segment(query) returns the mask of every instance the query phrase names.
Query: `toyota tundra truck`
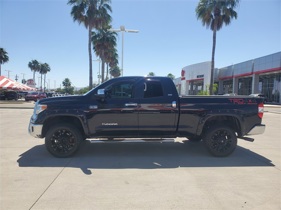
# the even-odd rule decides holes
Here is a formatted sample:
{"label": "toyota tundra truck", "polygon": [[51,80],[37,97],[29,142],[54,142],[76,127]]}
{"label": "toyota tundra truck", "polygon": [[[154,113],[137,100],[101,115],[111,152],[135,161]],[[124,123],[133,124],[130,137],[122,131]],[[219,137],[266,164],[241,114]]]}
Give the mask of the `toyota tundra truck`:
{"label": "toyota tundra truck", "polygon": [[133,139],[142,138],[147,138],[151,139],[185,137],[191,141],[203,141],[205,146],[212,155],[221,157],[230,155],[236,148],[238,138],[250,141],[254,141],[251,135],[263,134],[265,127],[262,121],[264,107],[262,98],[246,96],[179,96],[173,81],[166,77],[147,77],[134,76],[114,78],[105,82],[83,95],[77,96],[70,96],[42,99],[36,102],[30,121],[28,129],[32,136],[38,138],[45,138],[45,145],[47,150],[56,157],[70,157],[78,150],[80,145],[84,140],[92,138],[113,140],[117,138]]}

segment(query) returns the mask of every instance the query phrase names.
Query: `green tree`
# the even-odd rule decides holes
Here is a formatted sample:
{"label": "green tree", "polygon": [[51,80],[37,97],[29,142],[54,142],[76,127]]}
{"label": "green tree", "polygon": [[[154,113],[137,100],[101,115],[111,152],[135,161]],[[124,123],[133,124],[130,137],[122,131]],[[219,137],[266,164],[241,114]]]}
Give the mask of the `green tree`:
{"label": "green tree", "polygon": [[9,57],[7,52],[6,52],[4,48],[0,48],[0,77],[1,75],[1,65],[9,61]]}
{"label": "green tree", "polygon": [[72,84],[69,78],[65,78],[63,82],[62,83],[64,87],[64,89],[63,89],[65,93],[72,94],[73,94],[74,90],[74,87],[72,87]]}
{"label": "green tree", "polygon": [[95,29],[100,29],[107,25],[111,22],[111,17],[108,12],[112,12],[112,10],[110,5],[111,1],[109,0],[69,0],[67,4],[72,5],[71,15],[72,15],[74,21],[77,21],[80,25],[82,22],[88,31],[88,42],[89,64],[89,89],[92,89],[93,85],[92,68],[92,50],[91,43],[92,30]]}
{"label": "green tree", "polygon": [[56,91],[58,93],[62,93],[63,90],[61,88],[57,88]]}
{"label": "green tree", "polygon": [[231,21],[231,19],[235,18],[236,19],[237,18],[237,14],[235,10],[234,9],[238,6],[239,2],[239,0],[200,0],[197,7],[196,6],[196,11],[197,19],[200,19],[203,25],[209,28],[213,31],[213,39],[212,56],[211,67],[210,88],[209,86],[210,95],[213,95],[213,87],[215,59],[216,37],[216,32],[220,30],[223,26],[224,25],[229,25]]}
{"label": "green tree", "polygon": [[155,73],[153,72],[148,72],[150,73],[146,76],[155,76]]}
{"label": "green tree", "polygon": [[[210,95],[209,92],[208,88],[209,90],[209,86],[206,86],[206,90],[203,90],[199,91],[197,95]],[[218,91],[218,84],[213,84],[213,90],[212,88],[214,94],[215,93]]]}
{"label": "green tree", "polygon": [[36,60],[33,60],[29,62],[28,65],[28,66],[31,70],[32,72],[33,70],[33,81],[35,84],[35,73],[40,71],[41,65],[40,67],[40,63]]}
{"label": "green tree", "polygon": [[109,63],[111,59],[110,59],[113,54],[115,55],[116,51],[116,49],[114,52],[114,50],[116,46],[116,39],[117,33],[115,32],[109,31],[110,26],[108,26],[93,32],[92,33],[92,40],[94,47],[93,47],[96,54],[96,55],[100,57],[102,63],[101,74],[101,82],[103,83],[105,80],[105,64],[106,62]]}
{"label": "green tree", "polygon": [[172,79],[173,81],[175,78],[175,76],[171,73],[170,73],[166,76]]}
{"label": "green tree", "polygon": [[[84,94],[89,91],[89,87],[86,87],[82,88],[78,90],[74,91],[74,94],[79,94],[80,95]],[[95,84],[94,85],[95,87]]]}

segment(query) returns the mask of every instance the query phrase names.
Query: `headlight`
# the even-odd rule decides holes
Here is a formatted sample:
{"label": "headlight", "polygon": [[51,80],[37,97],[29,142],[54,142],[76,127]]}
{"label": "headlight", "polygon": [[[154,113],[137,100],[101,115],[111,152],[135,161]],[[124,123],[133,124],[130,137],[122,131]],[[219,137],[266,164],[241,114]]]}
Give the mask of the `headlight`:
{"label": "headlight", "polygon": [[39,113],[47,109],[47,105],[41,104],[36,103],[35,107],[34,108],[34,114],[38,115]]}

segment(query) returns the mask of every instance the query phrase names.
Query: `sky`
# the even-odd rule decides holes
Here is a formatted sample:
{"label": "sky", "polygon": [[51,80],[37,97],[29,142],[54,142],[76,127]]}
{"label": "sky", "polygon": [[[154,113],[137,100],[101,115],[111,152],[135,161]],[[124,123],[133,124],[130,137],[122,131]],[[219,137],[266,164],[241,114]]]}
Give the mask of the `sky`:
{"label": "sky", "polygon": [[[2,65],[2,75],[7,76],[14,80],[17,74],[19,80],[33,78],[33,74],[27,64],[34,59],[50,65],[51,70],[47,75],[47,87],[54,88],[62,87],[62,81],[68,77],[74,87],[86,87],[89,83],[88,32],[84,26],[74,22],[70,14],[71,6],[67,4],[67,0],[0,0],[0,47],[8,51],[9,61]],[[144,76],[151,72],[158,76],[166,76],[170,73],[180,78],[181,69],[186,66],[211,60],[212,44],[212,31],[203,26],[200,20],[197,20],[195,9],[199,1],[195,0],[111,0],[112,12],[112,27],[118,29],[122,25],[127,29],[139,30],[139,33],[124,33],[123,76]],[[233,19],[230,25],[222,28],[217,34],[217,40],[215,60],[215,68],[221,68],[281,51],[281,0],[241,0],[236,10],[238,14],[238,19]],[[117,43],[117,48],[119,56],[119,66],[121,66],[122,54],[122,34],[118,32]],[[93,82],[98,83],[99,62],[93,61]],[[93,51],[93,60],[98,59]],[[40,74],[36,74],[36,83]]]}

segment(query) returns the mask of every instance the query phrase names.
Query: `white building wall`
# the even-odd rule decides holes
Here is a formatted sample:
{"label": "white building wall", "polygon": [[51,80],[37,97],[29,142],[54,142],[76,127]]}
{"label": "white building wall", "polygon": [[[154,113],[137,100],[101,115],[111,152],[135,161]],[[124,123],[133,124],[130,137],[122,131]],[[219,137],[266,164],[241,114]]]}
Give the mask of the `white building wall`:
{"label": "white building wall", "polygon": [[201,80],[203,79],[204,81],[204,85],[203,89],[206,90],[207,90],[210,84],[210,78],[211,66],[211,62],[209,61],[205,62],[204,62],[186,66],[182,69],[184,71],[184,75],[182,75],[183,79],[184,77],[185,79],[181,81],[182,93],[184,95],[188,95],[188,89],[189,85],[186,84],[188,83],[188,84],[192,81]]}
{"label": "white building wall", "polygon": [[[222,68],[215,70],[214,75],[214,80],[219,83],[219,94],[224,93],[224,81],[232,81],[232,92],[238,94],[239,86],[238,88],[240,78],[251,77],[252,81],[251,92],[256,93],[262,92],[262,87],[264,92],[270,95],[277,94],[274,92],[279,92],[279,103],[281,103],[281,84],[280,80],[281,66],[281,51],[273,54],[235,64]],[[190,65],[183,68],[180,80],[177,79],[178,86],[180,89],[182,95],[188,95],[190,86],[196,81],[203,79],[204,85],[203,89],[205,90],[210,84],[211,62],[207,61],[208,62],[204,62]],[[260,77],[264,77],[264,75],[272,76],[277,75],[274,83],[272,93],[267,90],[265,85],[261,86],[261,82],[259,79]]]}

